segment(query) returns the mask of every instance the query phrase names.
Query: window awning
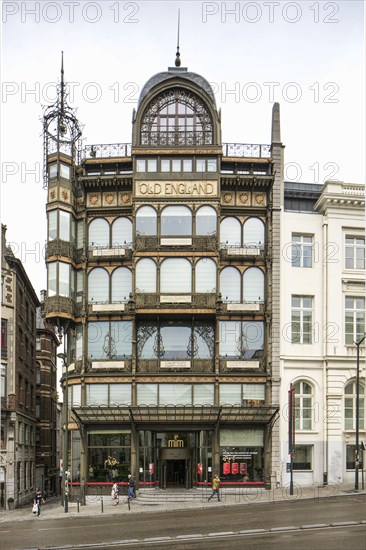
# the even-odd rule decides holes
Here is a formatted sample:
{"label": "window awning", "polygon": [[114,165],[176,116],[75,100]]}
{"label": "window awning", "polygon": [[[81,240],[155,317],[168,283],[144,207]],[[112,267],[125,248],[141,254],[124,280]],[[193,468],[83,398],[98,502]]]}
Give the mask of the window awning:
{"label": "window awning", "polygon": [[80,425],[120,423],[149,424],[163,423],[172,424],[213,424],[219,423],[273,424],[280,408],[276,405],[263,405],[256,406],[244,406],[236,405],[223,407],[206,405],[198,406],[181,406],[177,405],[155,406],[106,406],[102,405],[98,406],[93,405],[77,407],[72,409],[76,422]]}

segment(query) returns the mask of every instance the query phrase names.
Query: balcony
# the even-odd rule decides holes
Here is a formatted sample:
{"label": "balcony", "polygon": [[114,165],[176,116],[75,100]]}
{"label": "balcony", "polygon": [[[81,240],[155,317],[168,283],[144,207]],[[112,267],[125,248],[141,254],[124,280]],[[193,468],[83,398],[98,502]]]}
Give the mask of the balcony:
{"label": "balcony", "polygon": [[250,158],[271,158],[271,145],[259,144],[228,143],[223,143],[223,157]]}
{"label": "balcony", "polygon": [[162,237],[154,236],[145,236],[137,235],[135,243],[135,248],[136,252],[165,250],[178,249],[193,251],[216,252],[218,247],[217,239],[216,235],[204,236],[182,237],[170,237],[166,236]]}
{"label": "balcony", "polygon": [[61,296],[54,296],[50,297],[46,297],[44,301],[44,313],[47,319],[51,317],[56,316],[74,317],[75,311],[74,301],[70,298]]}
{"label": "balcony", "polygon": [[55,256],[61,256],[69,258],[76,261],[76,249],[73,243],[65,241],[58,239],[47,242],[46,251],[46,259]]}
{"label": "balcony", "polygon": [[265,257],[265,251],[264,246],[265,245],[261,244],[250,246],[231,245],[225,244],[227,245],[221,245],[220,250],[220,256],[222,260],[244,259],[253,260],[259,260],[264,261]]}
{"label": "balcony", "polygon": [[136,309],[164,308],[205,309],[216,309],[216,294],[205,294],[201,293],[197,294],[168,294],[170,295],[160,294],[136,293]]}

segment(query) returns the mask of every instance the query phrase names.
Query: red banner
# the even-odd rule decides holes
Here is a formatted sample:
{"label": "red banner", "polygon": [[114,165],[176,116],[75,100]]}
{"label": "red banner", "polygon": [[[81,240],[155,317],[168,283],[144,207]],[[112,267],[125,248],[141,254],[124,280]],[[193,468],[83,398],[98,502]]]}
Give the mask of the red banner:
{"label": "red banner", "polygon": [[152,475],[150,476],[154,475],[155,471],[155,468],[154,463],[150,463],[149,466],[149,475]]}
{"label": "red banner", "polygon": [[202,463],[198,463],[197,466],[197,474],[201,476],[203,472],[203,467]]}
{"label": "red banner", "polygon": [[240,463],[240,474],[244,475],[247,471],[247,463]]}
{"label": "red banner", "polygon": [[230,463],[223,463],[223,474],[226,475],[230,474]]}
{"label": "red banner", "polygon": [[239,464],[235,462],[235,464],[233,461],[231,468],[231,473],[234,474],[238,474],[239,472]]}

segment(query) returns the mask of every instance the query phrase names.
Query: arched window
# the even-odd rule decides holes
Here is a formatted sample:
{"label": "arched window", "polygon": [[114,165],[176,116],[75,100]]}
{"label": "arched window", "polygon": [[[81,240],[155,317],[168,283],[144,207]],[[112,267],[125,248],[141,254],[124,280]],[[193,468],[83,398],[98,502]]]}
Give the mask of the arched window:
{"label": "arched window", "polygon": [[147,206],[143,206],[137,211],[136,218],[136,235],[157,235],[157,214],[153,207]]}
{"label": "arched window", "polygon": [[299,381],[294,384],[295,398],[295,426],[296,430],[312,430],[313,412],[313,393],[312,386],[308,383],[304,381]]}
{"label": "arched window", "polygon": [[110,227],[108,222],[102,218],[97,219],[92,221],[89,225],[89,246],[109,246],[109,231]]}
{"label": "arched window", "polygon": [[[345,427],[346,430],[356,430],[356,382],[349,382],[345,387],[344,405]],[[364,425],[364,413],[365,405],[364,392],[364,388],[363,384],[359,384],[359,429],[362,429]]]}
{"label": "arched window", "polygon": [[105,269],[101,268],[95,268],[90,271],[88,277],[88,303],[109,303],[109,274]]}
{"label": "arched window", "polygon": [[203,258],[197,262],[195,270],[195,291],[198,293],[211,293],[216,292],[216,266],[215,262],[211,259],[207,258]]}
{"label": "arched window", "polygon": [[221,271],[220,276],[220,290],[223,302],[232,302],[241,303],[241,275],[238,269],[231,267],[226,267]]}
{"label": "arched window", "polygon": [[196,215],[196,235],[215,235],[217,231],[217,217],[215,209],[209,206],[203,206],[197,210]]}
{"label": "arched window", "polygon": [[120,217],[115,220],[112,225],[112,247],[122,247],[128,245],[132,242],[132,224],[130,219],[124,217]]}
{"label": "arched window", "polygon": [[150,259],[145,258],[138,261],[136,265],[136,292],[145,293],[156,293],[157,279],[157,270],[156,265],[154,261]]}
{"label": "arched window", "polygon": [[162,211],[161,218],[161,235],[166,236],[180,236],[184,235],[187,236],[192,234],[192,214],[190,209],[184,206],[168,206]]}
{"label": "arched window", "polygon": [[160,288],[160,293],[191,293],[192,285],[192,270],[191,263],[187,260],[183,258],[171,258],[163,261],[161,265],[160,276],[161,277]]}
{"label": "arched window", "polygon": [[122,267],[114,270],[112,274],[112,302],[125,302],[129,300],[129,295],[132,291],[132,274],[129,268]]}
{"label": "arched window", "polygon": [[221,246],[229,245],[230,246],[241,246],[241,225],[238,219],[232,217],[228,217],[221,221],[220,228],[220,238]]}
{"label": "arched window", "polygon": [[177,88],[162,93],[151,102],[146,109],[143,115],[141,123],[141,145],[166,146],[176,146],[209,145],[213,143],[212,119],[207,109],[201,100],[190,92]]}
{"label": "arched window", "polygon": [[246,269],[243,279],[243,290],[244,302],[264,302],[264,274],[262,270],[256,267],[253,267]]}
{"label": "arched window", "polygon": [[243,229],[243,242],[245,246],[254,246],[258,247],[259,246],[263,247],[265,239],[264,229],[264,225],[262,221],[258,218],[253,217],[247,219],[244,224]]}

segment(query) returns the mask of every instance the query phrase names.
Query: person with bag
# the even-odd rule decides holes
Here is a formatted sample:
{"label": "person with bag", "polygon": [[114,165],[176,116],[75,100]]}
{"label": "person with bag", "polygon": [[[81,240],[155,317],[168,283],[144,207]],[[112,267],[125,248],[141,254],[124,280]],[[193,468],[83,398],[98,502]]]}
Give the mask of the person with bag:
{"label": "person with bag", "polygon": [[42,503],[46,502],[44,501],[41,489],[38,487],[34,498],[33,505],[33,510],[32,508],[33,513],[36,513],[37,517],[39,517],[41,513],[41,503]]}
{"label": "person with bag", "polygon": [[119,504],[119,489],[117,483],[115,482],[112,487],[112,491],[111,494],[113,502],[113,506],[115,506]]}
{"label": "person with bag", "polygon": [[220,501],[220,495],[219,491],[220,487],[220,479],[216,473],[212,481],[212,492],[209,498],[208,499],[209,502],[216,493],[219,503]]}

